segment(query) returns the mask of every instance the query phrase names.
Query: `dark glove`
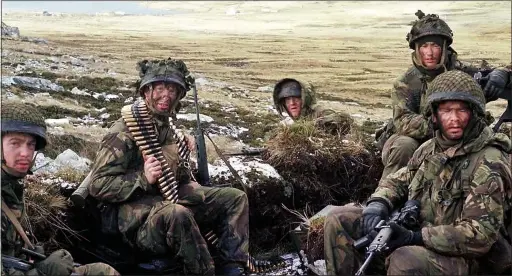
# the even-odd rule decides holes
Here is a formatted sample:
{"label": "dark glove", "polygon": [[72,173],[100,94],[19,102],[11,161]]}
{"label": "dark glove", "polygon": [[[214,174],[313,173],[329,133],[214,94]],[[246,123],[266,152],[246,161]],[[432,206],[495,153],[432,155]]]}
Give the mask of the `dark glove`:
{"label": "dark glove", "polygon": [[72,273],[74,268],[73,263],[73,259],[69,252],[63,249],[61,249],[54,252],[44,260],[35,264],[35,267],[39,273],[39,274],[44,275],[63,275],[68,276]]}
{"label": "dark glove", "polygon": [[487,102],[493,101],[498,99],[503,93],[509,79],[509,71],[502,69],[495,69],[485,77],[481,79],[482,81],[486,80],[487,82],[484,89],[484,94]]}
{"label": "dark glove", "polygon": [[389,211],[387,206],[383,203],[378,201],[373,201],[368,204],[363,210],[362,225],[363,236],[368,234],[372,232],[378,223],[382,220],[387,220],[389,215]]}
{"label": "dark glove", "polygon": [[400,247],[408,245],[423,245],[423,241],[422,236],[420,231],[414,232],[403,227],[399,225],[394,222],[389,222],[389,226],[392,230],[391,238],[387,245],[389,249],[393,250]]}

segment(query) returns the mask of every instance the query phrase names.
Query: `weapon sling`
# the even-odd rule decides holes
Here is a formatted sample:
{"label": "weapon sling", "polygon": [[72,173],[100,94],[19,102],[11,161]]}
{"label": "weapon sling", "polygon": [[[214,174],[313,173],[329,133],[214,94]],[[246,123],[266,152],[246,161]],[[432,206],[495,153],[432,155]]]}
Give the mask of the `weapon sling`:
{"label": "weapon sling", "polygon": [[35,247],[30,241],[28,237],[24,231],[23,228],[18,220],[12,211],[5,203],[3,199],[1,201],[1,210],[5,213],[7,217],[11,222],[14,226],[16,230],[21,237],[25,243],[27,245],[34,251]]}

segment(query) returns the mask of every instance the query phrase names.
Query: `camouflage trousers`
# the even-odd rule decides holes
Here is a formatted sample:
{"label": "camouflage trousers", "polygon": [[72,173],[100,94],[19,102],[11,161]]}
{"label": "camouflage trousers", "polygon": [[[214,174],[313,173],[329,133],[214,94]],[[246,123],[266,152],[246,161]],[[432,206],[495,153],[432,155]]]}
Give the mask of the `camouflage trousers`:
{"label": "camouflage trousers", "polygon": [[[191,189],[175,204],[165,201],[159,196],[144,196],[135,203],[120,209],[118,219],[120,230],[133,228],[134,216],[146,216],[146,218],[133,234],[136,246],[145,252],[157,255],[168,254],[183,260],[185,273],[198,274],[211,274],[214,270],[214,261],[208,249],[208,245],[200,231],[213,230],[219,239],[216,245],[221,263],[236,262],[245,264],[248,259],[249,222],[248,201],[246,194],[240,190],[232,188],[215,188],[199,186]],[[125,238],[132,237],[126,231]]]}
{"label": "camouflage trousers", "polygon": [[[362,264],[364,260],[364,248],[359,251],[353,247],[353,243],[358,239],[362,237],[361,221],[362,215],[362,207],[349,204],[347,205],[338,207],[330,212],[325,221],[324,228],[324,255],[326,263],[327,274],[332,275],[354,275]],[[366,274],[384,274],[387,270],[387,275],[463,275],[469,273],[468,263],[463,257],[453,257],[441,255],[425,248],[420,246],[405,246],[397,249],[388,255],[375,258],[369,268],[367,269]]]}
{"label": "camouflage trousers", "polygon": [[396,134],[392,134],[389,138],[384,145],[382,152],[382,161],[384,165],[383,173],[381,179],[382,179],[395,172],[399,170],[400,168],[405,167],[415,151],[420,145],[419,141],[410,137]]}

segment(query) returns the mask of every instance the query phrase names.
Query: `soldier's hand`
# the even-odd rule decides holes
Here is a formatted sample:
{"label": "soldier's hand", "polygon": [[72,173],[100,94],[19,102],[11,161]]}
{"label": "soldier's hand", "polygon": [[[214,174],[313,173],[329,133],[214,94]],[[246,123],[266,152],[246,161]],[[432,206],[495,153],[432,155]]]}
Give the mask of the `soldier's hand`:
{"label": "soldier's hand", "polygon": [[190,151],[193,152],[196,150],[196,144],[195,137],[191,135],[187,134],[185,134],[185,138],[187,142],[187,145]]}
{"label": "soldier's hand", "polygon": [[388,248],[392,250],[403,246],[412,245],[423,245],[423,240],[420,232],[414,232],[403,227],[399,225],[394,222],[390,222],[389,227],[391,228],[392,232],[391,238],[387,244]]}
{"label": "soldier's hand", "polygon": [[73,259],[69,252],[63,249],[61,249],[54,252],[44,260],[39,262],[35,264],[35,268],[36,268],[40,275],[70,275],[73,271]]}
{"label": "soldier's hand", "polygon": [[376,201],[371,202],[364,208],[362,213],[363,215],[361,222],[362,222],[362,227],[363,235],[366,235],[372,232],[381,220],[387,220],[389,211],[387,206],[383,203]]}
{"label": "soldier's hand", "polygon": [[157,179],[162,175],[162,170],[160,162],[153,156],[146,158],[145,156],[144,159],[145,159],[144,166],[144,173],[149,184],[153,184],[156,183]]}
{"label": "soldier's hand", "polygon": [[509,74],[510,74],[507,70],[503,69],[495,69],[485,77],[480,80],[486,80],[487,82],[484,89],[484,94],[487,101],[488,102],[496,100],[502,95],[509,79]]}

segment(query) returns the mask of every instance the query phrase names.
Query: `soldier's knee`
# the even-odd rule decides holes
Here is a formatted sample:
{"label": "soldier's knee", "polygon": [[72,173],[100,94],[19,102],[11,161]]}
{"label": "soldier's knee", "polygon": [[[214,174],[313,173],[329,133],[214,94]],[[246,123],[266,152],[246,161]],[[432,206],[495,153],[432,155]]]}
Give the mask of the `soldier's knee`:
{"label": "soldier's knee", "polygon": [[428,266],[425,260],[427,255],[426,248],[417,246],[405,246],[397,249],[387,258],[386,263],[387,271],[387,275],[417,275],[426,274],[428,271]]}
{"label": "soldier's knee", "polygon": [[193,219],[194,216],[191,210],[184,206],[179,204],[172,204],[172,207],[169,208],[169,211],[172,216],[176,219],[180,221],[188,220]]}

